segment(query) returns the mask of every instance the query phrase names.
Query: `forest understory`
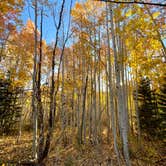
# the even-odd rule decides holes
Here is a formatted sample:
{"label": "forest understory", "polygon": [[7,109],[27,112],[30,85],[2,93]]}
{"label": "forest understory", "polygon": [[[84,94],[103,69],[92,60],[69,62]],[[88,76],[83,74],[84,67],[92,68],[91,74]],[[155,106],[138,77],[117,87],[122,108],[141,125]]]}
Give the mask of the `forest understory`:
{"label": "forest understory", "polygon": [[[111,143],[108,144],[107,139],[105,135],[103,135],[103,140],[99,144],[95,145],[87,141],[86,145],[79,145],[77,142],[76,137],[71,137],[71,135],[67,136],[64,141],[61,134],[54,132],[54,136],[55,140],[52,143],[52,148],[48,157],[41,165],[46,166],[118,166],[116,156],[113,149],[113,144]],[[32,152],[32,137],[32,133],[24,132],[20,138],[17,135],[13,136],[6,136],[0,137],[0,165],[4,166],[3,164],[11,166],[23,165],[28,166],[35,165],[33,161]],[[129,144],[130,149],[130,153],[132,166],[166,166],[166,149],[163,143],[159,141],[158,142],[150,140],[142,140],[140,148],[137,144],[137,139],[132,137],[132,142],[133,143]],[[121,166],[125,165],[123,159],[121,161]]]}

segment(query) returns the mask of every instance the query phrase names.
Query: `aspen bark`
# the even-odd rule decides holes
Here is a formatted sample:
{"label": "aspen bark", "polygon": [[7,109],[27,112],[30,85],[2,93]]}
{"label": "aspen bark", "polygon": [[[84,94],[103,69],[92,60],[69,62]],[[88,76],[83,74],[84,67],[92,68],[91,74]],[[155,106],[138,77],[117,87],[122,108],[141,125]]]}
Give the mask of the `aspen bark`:
{"label": "aspen bark", "polygon": [[61,123],[62,129],[63,131],[65,128],[65,110],[64,109],[65,101],[64,86],[64,60],[65,60],[63,55],[62,62],[62,80],[61,95],[61,119],[62,123],[61,121],[62,125]]}
{"label": "aspen bark", "polygon": [[35,41],[34,46],[34,58],[33,75],[33,88],[32,101],[33,117],[33,157],[35,161],[36,163],[38,159],[38,154],[37,150],[38,144],[37,137],[38,123],[38,119],[37,102],[37,9],[38,3],[37,5],[37,0],[35,0],[34,6],[35,8],[35,26],[34,37]]}
{"label": "aspen bark", "polygon": [[109,36],[108,21],[108,7],[106,3],[106,13],[107,11],[106,19],[107,35],[107,45],[108,53],[107,58],[108,70],[108,74],[109,96],[110,107],[111,119],[111,124],[113,136],[114,144],[114,149],[117,156],[118,162],[118,164],[120,164],[119,151],[118,152],[117,139],[117,135],[116,135],[117,133],[115,123],[115,112],[114,103],[113,99],[114,93],[112,86],[113,85],[112,74],[111,58],[110,47],[110,40]]}
{"label": "aspen bark", "polygon": [[86,121],[85,123],[86,118],[85,117],[85,113],[86,99],[87,88],[88,82],[88,73],[87,73],[85,82],[83,92],[83,99],[82,112],[82,116],[81,127],[80,131],[81,129],[80,133],[81,131],[81,143],[85,143],[85,138],[86,130],[85,125]]}
{"label": "aspen bark", "polygon": [[101,61],[100,48],[101,47],[100,44],[101,40],[100,42],[101,35],[100,37],[100,28],[99,26],[99,30],[98,34],[99,32],[98,36],[99,40],[98,38],[99,41],[98,46],[99,44],[98,55],[98,134],[100,138],[101,134],[101,79],[100,81],[101,77],[101,69],[100,65]]}
{"label": "aspen bark", "polygon": [[129,155],[128,144],[128,137],[126,121],[124,105],[123,104],[123,99],[121,86],[120,73],[120,69],[118,59],[116,43],[116,38],[114,30],[113,14],[113,10],[111,4],[110,5],[110,12],[111,26],[111,30],[112,40],[113,48],[114,58],[115,68],[116,82],[116,86],[118,98],[118,110],[120,117],[120,128],[122,136],[123,150],[126,165],[128,166],[132,165],[130,163]]}

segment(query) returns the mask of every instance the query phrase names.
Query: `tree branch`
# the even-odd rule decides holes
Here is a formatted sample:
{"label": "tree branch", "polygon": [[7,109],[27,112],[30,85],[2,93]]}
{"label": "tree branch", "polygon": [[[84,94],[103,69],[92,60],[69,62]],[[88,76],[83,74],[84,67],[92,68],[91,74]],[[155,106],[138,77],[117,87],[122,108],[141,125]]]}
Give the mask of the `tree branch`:
{"label": "tree branch", "polygon": [[166,4],[161,3],[157,3],[143,2],[144,1],[140,2],[136,1],[136,0],[128,2],[124,1],[108,0],[96,0],[98,1],[107,2],[121,4],[136,4],[149,5],[159,6],[166,7]]}

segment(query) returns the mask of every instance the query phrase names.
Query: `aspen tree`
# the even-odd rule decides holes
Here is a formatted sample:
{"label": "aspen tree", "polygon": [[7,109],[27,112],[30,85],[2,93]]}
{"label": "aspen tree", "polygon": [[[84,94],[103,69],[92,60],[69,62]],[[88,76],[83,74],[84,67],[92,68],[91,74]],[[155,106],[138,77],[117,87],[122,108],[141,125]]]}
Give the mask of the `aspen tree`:
{"label": "aspen tree", "polygon": [[37,87],[37,92],[38,108],[38,112],[39,112],[38,114],[39,118],[38,116],[39,126],[38,124],[39,128],[39,140],[38,155],[38,159],[40,162],[40,157],[41,159],[44,143],[44,112],[41,99],[41,71],[43,55],[43,46],[42,41],[43,43],[42,39],[43,35],[43,7],[42,5],[41,13],[40,18],[41,16],[40,25],[40,39],[39,56],[38,68]]}
{"label": "aspen tree", "polygon": [[[107,36],[107,45],[108,53],[107,57],[108,71],[108,83],[109,91],[109,95],[107,93],[107,96],[109,96],[110,108],[108,109],[110,109],[111,117],[111,124],[113,136],[114,145],[114,149],[117,156],[118,162],[119,165],[120,163],[120,159],[117,143],[117,135],[116,135],[117,133],[115,123],[115,111],[113,98],[114,96],[113,86],[112,73],[111,59],[110,46],[110,42],[108,22],[109,21],[108,18],[109,17],[108,6],[106,2],[106,20]],[[112,26],[111,28],[113,28]]]}
{"label": "aspen tree", "polygon": [[33,92],[32,101],[33,117],[33,156],[36,163],[38,159],[38,154],[37,149],[38,145],[37,134],[38,130],[37,132],[38,126],[38,118],[37,101],[37,55],[38,57],[37,52],[37,8],[38,4],[37,0],[34,1],[35,13],[35,25],[34,38],[35,42],[34,47],[34,58],[33,75]]}
{"label": "aspen tree", "polygon": [[118,59],[117,49],[116,42],[116,38],[114,28],[113,15],[113,11],[111,3],[109,6],[110,10],[111,27],[111,31],[113,47],[114,58],[115,68],[116,83],[116,87],[118,100],[118,108],[120,125],[120,129],[122,137],[123,149],[123,151],[125,159],[126,165],[128,166],[132,165],[130,163],[129,154],[128,145],[128,141],[127,124],[125,115],[125,111],[123,103],[122,88],[120,82],[120,69]]}

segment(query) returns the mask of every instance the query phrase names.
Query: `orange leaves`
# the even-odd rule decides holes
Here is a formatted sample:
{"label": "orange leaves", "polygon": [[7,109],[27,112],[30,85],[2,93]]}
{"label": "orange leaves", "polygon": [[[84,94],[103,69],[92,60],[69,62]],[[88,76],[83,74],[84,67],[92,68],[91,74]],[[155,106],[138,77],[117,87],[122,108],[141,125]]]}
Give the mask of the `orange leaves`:
{"label": "orange leaves", "polygon": [[15,15],[16,15],[20,12],[23,6],[23,0],[4,0],[0,1],[0,15],[4,16],[2,17],[6,17],[10,16],[10,18],[7,19],[10,19],[15,17]]}
{"label": "orange leaves", "polygon": [[[14,33],[15,33],[17,24],[18,22],[18,16],[20,13],[23,6],[23,0],[1,0],[0,3],[0,39],[2,43],[2,44],[6,44],[5,43],[8,38],[9,34]],[[1,54],[0,56],[2,56]]]}
{"label": "orange leaves", "polygon": [[86,24],[84,25],[88,24],[87,16],[85,10],[84,10],[82,5],[78,3],[77,2],[74,9],[72,9],[71,14],[72,16],[74,21],[78,23],[78,24],[82,22],[82,24]]}
{"label": "orange leaves", "polygon": [[[11,71],[12,76],[16,82],[16,84],[25,85],[30,81],[33,64],[34,43],[34,25],[32,21],[30,19],[20,32],[15,31],[15,33],[10,34],[9,39],[10,42],[7,43],[7,47],[5,60],[2,63],[2,64],[6,69],[7,70]],[[46,44],[44,40],[43,42],[43,53],[44,53],[46,48]],[[9,25],[12,27],[8,27],[12,30],[13,29],[12,25]]]}
{"label": "orange leaves", "polygon": [[76,2],[75,7],[75,9],[79,10],[79,11],[83,9],[82,5],[80,3]]}
{"label": "orange leaves", "polygon": [[79,3],[77,2],[75,5],[74,9],[71,11],[71,15],[72,15],[74,19],[78,19],[79,17],[83,17],[84,13],[85,14],[83,10],[83,6]]}
{"label": "orange leaves", "polygon": [[33,32],[34,33],[35,26],[33,22],[31,22],[33,21],[29,19],[26,24],[25,30],[30,31],[28,32]]}
{"label": "orange leaves", "polygon": [[7,27],[8,27],[9,31],[13,31],[17,29],[16,28],[13,24],[9,23]]}
{"label": "orange leaves", "polygon": [[89,36],[88,33],[87,33],[83,31],[82,31],[80,35],[81,37],[82,38],[86,40],[90,37]]}
{"label": "orange leaves", "polygon": [[71,13],[74,21],[75,22],[79,24],[90,26],[91,24],[91,22],[98,22],[96,21],[101,22],[104,18],[102,14],[102,10],[103,6],[102,5],[103,3],[96,2],[91,0],[87,0],[86,2],[82,3],[78,3],[78,2],[76,3],[74,8],[73,8]]}

